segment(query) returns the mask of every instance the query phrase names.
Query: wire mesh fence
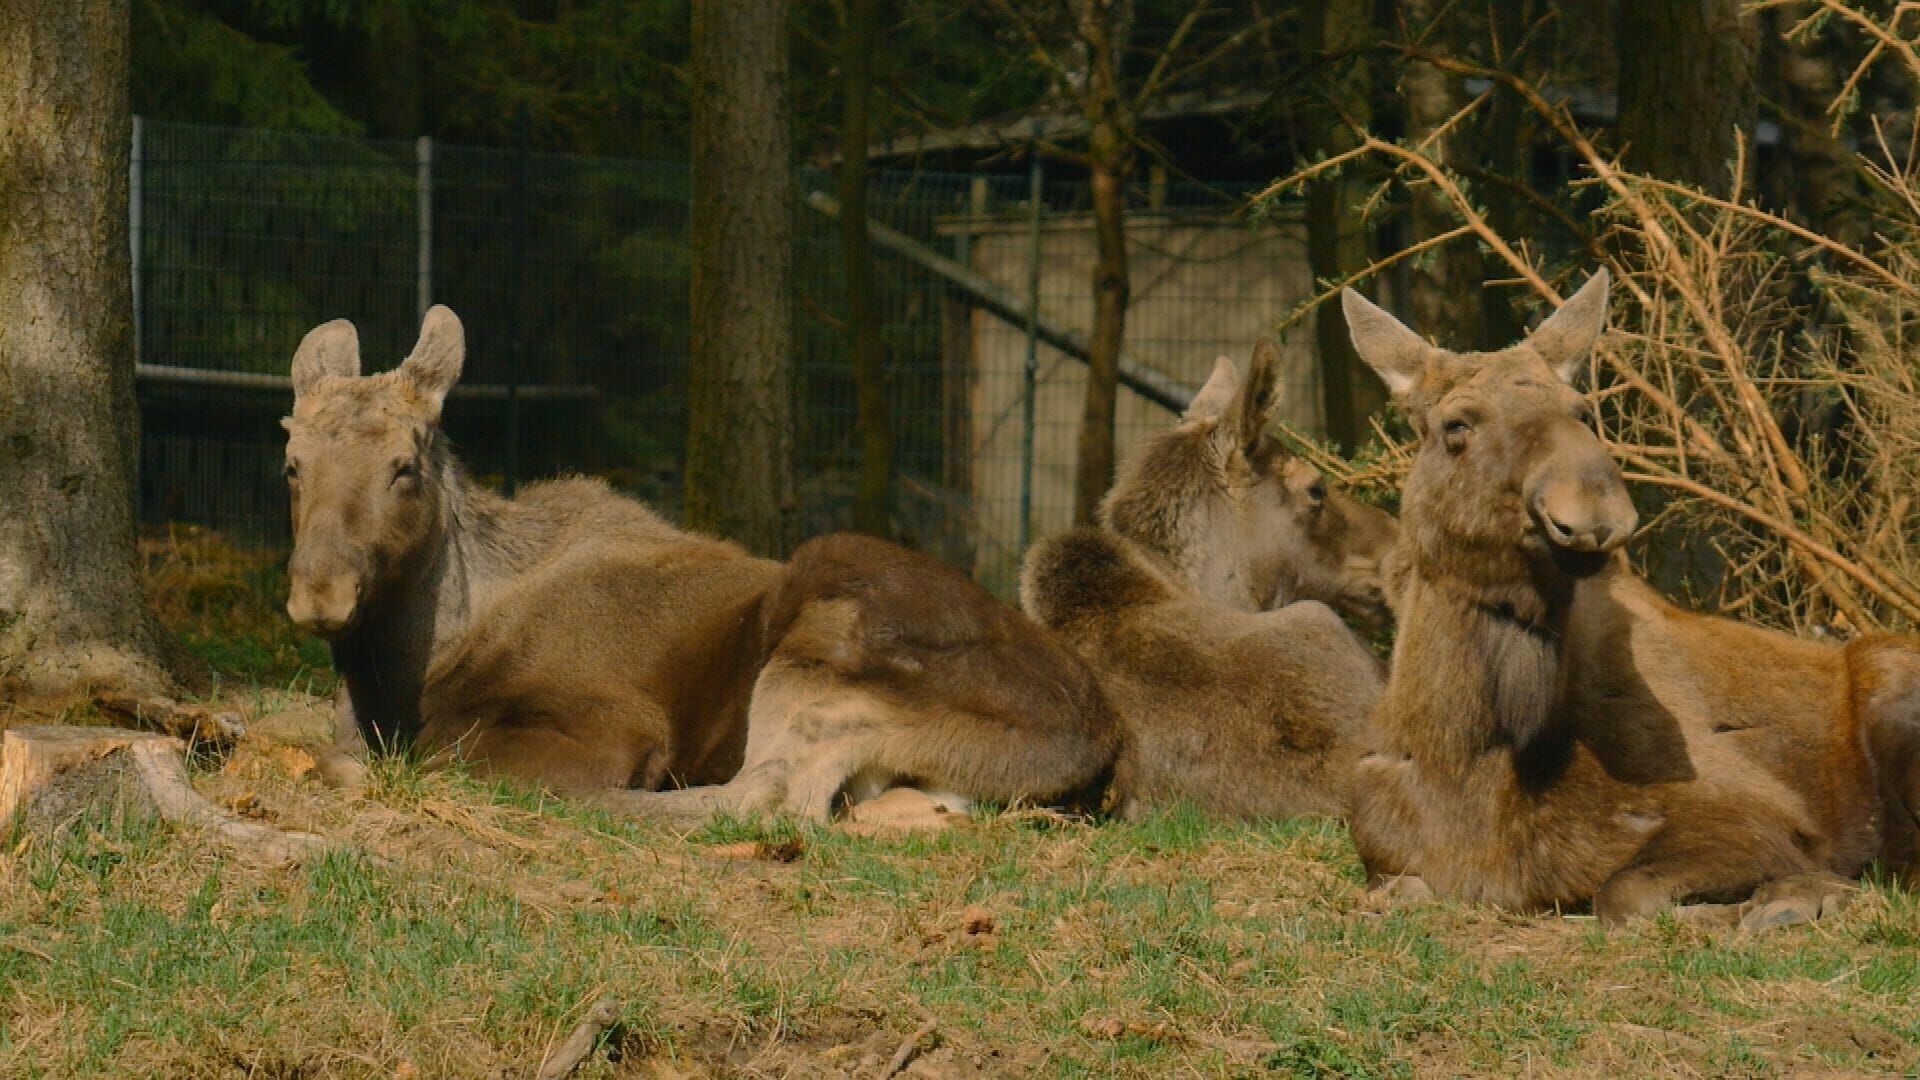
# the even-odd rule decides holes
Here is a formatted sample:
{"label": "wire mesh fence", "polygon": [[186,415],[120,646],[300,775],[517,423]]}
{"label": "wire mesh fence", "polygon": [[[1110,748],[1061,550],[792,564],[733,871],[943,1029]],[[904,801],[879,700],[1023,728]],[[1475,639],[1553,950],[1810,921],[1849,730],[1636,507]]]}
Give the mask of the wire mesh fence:
{"label": "wire mesh fence", "polygon": [[[569,469],[601,473],[671,516],[680,506],[688,353],[688,173],[685,165],[404,141],[333,138],[151,122],[137,124],[132,210],[142,412],[141,509],[143,521],[194,520],[266,545],[286,542],[286,504],[279,471],[288,361],[302,333],[330,317],[354,320],[369,369],[386,368],[405,355],[428,303],[448,304],[466,323],[470,356],[445,422],[463,459],[482,481],[512,484]],[[1032,329],[1083,335],[1091,323],[1094,239],[1084,183],[1043,181],[1036,214],[1030,176],[876,172],[867,210],[889,239],[875,248],[878,310],[896,442],[896,534],[967,568],[1001,594],[1013,590],[1023,544],[1067,525],[1085,365]],[[1129,227],[1132,291],[1125,359],[1175,387],[1195,388],[1220,352],[1239,357],[1310,289],[1301,229],[1283,216],[1251,224],[1241,212],[1245,191],[1146,181],[1133,193]],[[803,197],[796,212],[794,301],[797,459],[804,528],[811,534],[849,526],[859,457],[837,224]],[[1306,334],[1288,343],[1288,421],[1308,431],[1319,428],[1317,375]],[[1123,449],[1171,420],[1165,405],[1123,389],[1118,435]],[[802,171],[801,192],[832,189],[831,176]],[[982,303],[981,281],[1006,303]]]}

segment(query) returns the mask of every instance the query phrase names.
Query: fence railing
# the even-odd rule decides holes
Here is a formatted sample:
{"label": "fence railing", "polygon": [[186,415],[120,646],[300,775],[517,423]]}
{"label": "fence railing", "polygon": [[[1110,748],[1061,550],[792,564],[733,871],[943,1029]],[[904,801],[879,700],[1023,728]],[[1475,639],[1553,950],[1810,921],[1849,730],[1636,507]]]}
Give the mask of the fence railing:
{"label": "fence railing", "polygon": [[[279,470],[288,358],[303,332],[329,317],[353,318],[370,368],[392,365],[409,349],[426,305],[445,302],[466,322],[471,355],[446,425],[475,474],[509,483],[571,469],[601,473],[670,514],[678,512],[686,404],[689,176],[685,165],[401,140],[350,139],[144,121],[137,124],[131,177],[136,326],[143,422],[141,505],[143,520],[193,519],[263,543],[284,542],[286,510]],[[878,172],[868,197],[879,265],[877,302],[896,432],[897,532],[1010,592],[1024,543],[1066,525],[1079,412],[1094,244],[1085,184],[1042,177]],[[1128,229],[1133,278],[1119,434],[1124,446],[1161,427],[1220,352],[1245,357],[1252,342],[1310,291],[1299,227],[1284,219],[1249,224],[1232,191],[1153,182],[1139,184]],[[804,522],[809,533],[848,527],[858,459],[837,230],[826,175],[802,173],[795,241],[796,428]],[[1288,352],[1290,422],[1317,428],[1317,371],[1305,335]]]}

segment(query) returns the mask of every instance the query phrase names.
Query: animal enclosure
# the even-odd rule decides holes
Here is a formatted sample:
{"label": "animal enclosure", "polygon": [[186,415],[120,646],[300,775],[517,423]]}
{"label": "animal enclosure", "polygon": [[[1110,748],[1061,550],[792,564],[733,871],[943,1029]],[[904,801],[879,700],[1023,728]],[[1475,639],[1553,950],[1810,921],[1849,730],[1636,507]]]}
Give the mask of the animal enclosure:
{"label": "animal enclosure", "polygon": [[[678,513],[686,415],[688,177],[685,165],[419,142],[329,137],[147,121],[138,125],[130,191],[142,421],[140,509],[144,522],[191,521],[274,546],[286,541],[279,419],[287,410],[286,365],[301,332],[328,317],[354,319],[370,359],[401,356],[428,304],[446,303],[466,321],[473,346],[469,373],[446,418],[461,455],[484,481],[507,484],[569,470],[599,471],[669,514]],[[1031,421],[1025,409],[1026,326],[980,307],[975,296],[898,251],[880,246],[878,300],[897,443],[895,531],[1010,594],[1022,546],[1066,525],[1084,368],[1081,361],[1040,340]],[[1142,182],[1129,235],[1135,271],[1126,357],[1186,388],[1197,386],[1218,353],[1237,355],[1305,297],[1310,285],[1299,228],[1282,213],[1253,225],[1241,214],[1246,190]],[[897,171],[874,176],[868,212],[921,252],[956,260],[1039,314],[1046,325],[1083,334],[1092,316],[1085,283],[1095,254],[1084,183],[1045,179],[1036,220],[1027,177]],[[804,534],[847,526],[858,459],[851,366],[841,325],[843,280],[834,221],[804,204],[795,214],[797,431]],[[1282,417],[1297,430],[1317,431],[1318,384],[1306,333],[1282,344],[1288,367]],[[1123,388],[1117,435],[1121,454],[1167,419],[1165,409]],[[798,194],[832,187],[824,173],[802,173]]]}

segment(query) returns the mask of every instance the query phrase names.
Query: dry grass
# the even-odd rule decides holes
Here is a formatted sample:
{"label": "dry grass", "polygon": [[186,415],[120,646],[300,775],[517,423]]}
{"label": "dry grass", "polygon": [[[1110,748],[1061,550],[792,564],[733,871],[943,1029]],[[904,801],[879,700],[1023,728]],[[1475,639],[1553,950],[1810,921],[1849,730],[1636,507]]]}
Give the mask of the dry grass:
{"label": "dry grass", "polygon": [[[1611,331],[1596,351],[1592,382],[1609,444],[1638,488],[1648,532],[1635,549],[1645,569],[1701,606],[1785,628],[1841,632],[1920,627],[1920,508],[1914,502],[1920,446],[1913,350],[1920,304],[1920,126],[1896,132],[1836,101],[1835,126],[1854,128],[1871,242],[1854,248],[1762,208],[1743,190],[1721,198],[1622,170],[1541,87],[1465,60],[1409,47],[1408,54],[1457,76],[1479,78],[1536,112],[1580,164],[1601,204],[1572,266],[1556,275],[1526,239],[1501,237],[1475,202],[1470,185],[1421,147],[1366,136],[1350,152],[1314,164],[1273,185],[1276,192],[1308,184],[1333,171],[1373,165],[1387,177],[1368,206],[1383,207],[1388,191],[1434,190],[1458,217],[1458,227],[1370,266],[1357,281],[1438,243],[1478,243],[1506,281],[1555,306],[1565,285],[1605,262],[1617,279]],[[1853,24],[1871,43],[1848,85],[1877,63],[1909,81],[1920,80],[1920,48],[1878,9],[1844,0],[1821,0],[1821,17],[1792,27],[1791,33],[1816,33],[1828,18]],[[1383,431],[1380,450],[1361,463],[1318,455],[1323,469],[1363,490],[1396,489],[1409,460],[1401,441]],[[1294,314],[1292,322],[1335,295],[1340,282]],[[1731,175],[1751,172],[1741,160]]]}
{"label": "dry grass", "polygon": [[138,544],[144,590],[150,607],[187,649],[210,667],[218,687],[295,687],[323,694],[333,686],[330,662],[323,643],[298,631],[285,615],[285,553],[237,546],[215,532],[193,525],[172,525],[143,533]]}
{"label": "dry grass", "polygon": [[[580,1076],[881,1076],[905,1055],[905,1076],[1496,1075],[1879,1073],[1920,1069],[1920,903],[1904,892],[1872,887],[1841,917],[1758,940],[1666,922],[1605,934],[1588,918],[1522,918],[1444,905],[1386,913],[1368,910],[1345,830],[1326,821],[1224,826],[1181,812],[1131,826],[1012,812],[936,836],[880,839],[787,824],[714,826],[687,836],[618,821],[562,801],[382,761],[366,791],[342,795],[307,776],[328,727],[325,703],[307,693],[252,684],[231,673],[219,705],[243,712],[251,733],[225,761],[195,774],[205,795],[279,824],[344,840],[346,851],[293,871],[246,864],[193,835],[105,806],[56,835],[0,839],[0,1076],[526,1077],[603,996],[619,1002],[620,1017]],[[159,560],[171,593],[224,599],[166,606],[178,626],[204,629],[208,656],[255,657],[250,645],[216,639],[278,602],[259,593],[264,557],[222,554],[207,537]]]}
{"label": "dry grass", "polygon": [[[1664,922],[1607,934],[1584,918],[1520,918],[1448,906],[1369,912],[1344,830],[1324,821],[1225,827],[1179,812],[1140,825],[1087,825],[1012,814],[932,837],[885,840],[788,825],[719,825],[685,837],[617,821],[559,802],[387,762],[367,792],[341,796],[300,775],[325,726],[323,708],[301,695],[268,695],[251,737],[201,787],[280,823],[348,840],[351,851],[294,871],[236,863],[196,837],[106,809],[53,838],[11,839],[0,875],[0,1075],[526,1076],[601,996],[620,1002],[621,1020],[584,1075],[878,1075],[911,1036],[931,1024],[907,1075],[1426,1074],[1770,1074],[1802,1069],[1896,1072],[1920,1066],[1920,909],[1911,895],[1873,887],[1839,918],[1759,940]],[[798,846],[791,862],[742,856]]]}

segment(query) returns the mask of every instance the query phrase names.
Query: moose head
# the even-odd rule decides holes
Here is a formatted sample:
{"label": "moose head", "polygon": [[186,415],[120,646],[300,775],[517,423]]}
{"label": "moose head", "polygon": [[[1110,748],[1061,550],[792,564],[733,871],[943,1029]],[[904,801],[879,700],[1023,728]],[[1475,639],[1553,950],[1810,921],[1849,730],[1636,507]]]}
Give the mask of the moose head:
{"label": "moose head", "polygon": [[1384,611],[1379,563],[1397,537],[1397,525],[1389,515],[1330,488],[1317,468],[1287,451],[1267,430],[1280,401],[1281,356],[1272,342],[1257,343],[1246,375],[1223,355],[1177,425],[1155,437],[1130,459],[1101,510],[1107,526],[1160,553],[1181,569],[1196,588],[1218,602],[1245,609],[1265,608],[1303,599],[1318,599],[1362,617],[1377,620]]}
{"label": "moose head", "polygon": [[393,590],[423,570],[445,532],[447,462],[439,427],[442,404],[461,373],[465,350],[463,326],[451,310],[437,305],[426,314],[416,348],[395,370],[362,376],[357,331],[348,320],[332,320],[307,333],[295,353],[291,371],[295,397],[292,414],[281,422],[288,432],[285,472],[290,494],[294,550],[289,564],[290,592],[286,610],[297,625],[322,637],[334,637],[352,628],[370,607],[378,607]]}
{"label": "moose head", "polygon": [[1573,386],[1605,324],[1609,277],[1603,268],[1522,342],[1496,352],[1460,354],[1436,347],[1351,289],[1343,292],[1343,305],[1355,348],[1406,411],[1421,442],[1403,493],[1402,524],[1409,532],[1411,559],[1456,579],[1491,589],[1547,577],[1578,578],[1598,572],[1633,534],[1638,519],[1619,469],[1594,431],[1592,406]]}

